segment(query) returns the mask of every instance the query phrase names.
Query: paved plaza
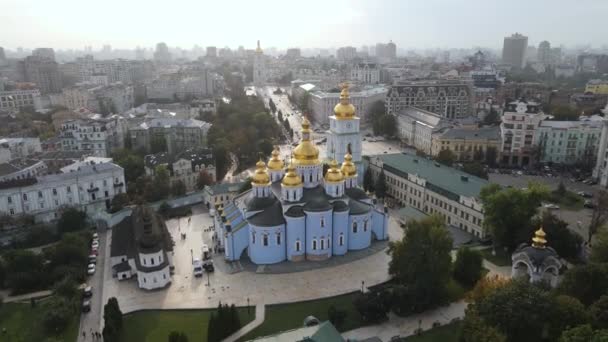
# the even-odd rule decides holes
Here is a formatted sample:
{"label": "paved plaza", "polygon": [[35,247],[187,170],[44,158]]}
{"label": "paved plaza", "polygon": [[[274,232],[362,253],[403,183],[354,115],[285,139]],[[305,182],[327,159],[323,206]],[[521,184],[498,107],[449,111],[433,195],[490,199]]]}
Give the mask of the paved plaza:
{"label": "paved plaza", "polygon": [[[307,300],[337,295],[361,289],[362,281],[366,287],[389,280],[388,269],[389,258],[384,248],[361,258],[345,263],[292,273],[259,273],[246,270],[234,273],[218,266],[215,272],[198,279],[192,276],[191,263],[192,256],[199,256],[203,242],[211,246],[211,233],[204,230],[212,225],[212,219],[203,207],[195,207],[190,223],[187,218],[168,220],[167,225],[175,241],[174,256],[175,273],[170,287],[154,291],[146,291],[138,288],[135,280],[119,281],[112,277],[110,268],[106,262],[103,297],[105,302],[112,296],[117,297],[124,313],[145,309],[209,308],[217,306],[219,301],[242,306],[249,304],[272,304]],[[402,235],[402,231],[395,220],[391,218],[389,233],[390,239],[399,239]],[[222,263],[223,255],[214,255],[216,265]],[[181,240],[180,232],[186,233],[186,239]]]}

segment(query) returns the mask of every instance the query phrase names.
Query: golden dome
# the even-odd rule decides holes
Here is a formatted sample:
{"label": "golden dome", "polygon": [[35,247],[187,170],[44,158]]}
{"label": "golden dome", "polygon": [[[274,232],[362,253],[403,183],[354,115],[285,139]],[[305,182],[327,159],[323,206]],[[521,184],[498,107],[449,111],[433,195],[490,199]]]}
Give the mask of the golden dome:
{"label": "golden dome", "polygon": [[344,162],[343,162],[341,167],[341,171],[344,177],[353,177],[357,175],[357,170],[355,165],[352,161],[352,155],[348,152],[344,157]]}
{"label": "golden dome", "polygon": [[304,118],[301,131],[302,135],[302,139],[300,143],[293,151],[294,163],[298,165],[312,165],[319,164],[318,155],[319,157],[319,152],[318,148],[314,145],[310,139],[311,130],[310,129],[310,123],[307,118]]}
{"label": "golden dome", "polygon": [[277,171],[280,170],[284,169],[284,163],[280,158],[280,153],[277,147],[275,147],[271,154],[272,156],[269,161],[267,165],[269,170]]}
{"label": "golden dome", "polygon": [[535,230],[535,235],[532,239],[533,243],[532,244],[533,247],[540,248],[545,248],[545,246],[547,242],[545,238],[546,238],[546,234],[541,226],[536,232]]}
{"label": "golden dome", "polygon": [[270,179],[266,166],[264,162],[260,160],[256,164],[256,169],[252,178],[252,185],[267,185],[270,183]]}
{"label": "golden dome", "polygon": [[282,183],[283,186],[291,187],[295,187],[303,185],[302,184],[302,180],[301,178],[296,172],[295,166],[291,163],[290,163],[287,169],[287,173],[286,174],[283,178]]}
{"label": "golden dome", "polygon": [[330,162],[330,166],[325,175],[325,181],[328,182],[333,183],[342,182],[344,179],[342,173],[338,167],[337,161],[335,159]]}
{"label": "golden dome", "polygon": [[342,89],[340,96],[340,102],[334,108],[334,112],[337,119],[352,119],[355,115],[355,108],[349,101],[349,94],[348,87],[349,87],[347,83],[344,83],[341,85]]}
{"label": "golden dome", "polygon": [[264,53],[263,52],[260,46],[260,42],[258,39],[257,44],[256,53],[260,54]]}

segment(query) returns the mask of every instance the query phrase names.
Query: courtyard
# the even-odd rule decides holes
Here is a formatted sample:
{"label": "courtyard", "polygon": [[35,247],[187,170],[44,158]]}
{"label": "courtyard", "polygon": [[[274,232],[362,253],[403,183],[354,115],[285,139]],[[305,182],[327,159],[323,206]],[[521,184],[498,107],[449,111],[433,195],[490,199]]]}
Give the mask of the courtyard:
{"label": "courtyard", "polygon": [[[112,271],[106,262],[104,282],[103,302],[112,297],[117,297],[123,313],[146,309],[180,309],[217,307],[219,302],[243,306],[261,304],[274,304],[315,299],[343,294],[381,283],[389,279],[388,270],[389,257],[385,252],[384,244],[380,250],[345,263],[336,263],[313,269],[301,270],[297,273],[260,273],[234,265],[230,267],[222,267],[223,257],[219,254],[214,255],[216,270],[199,278],[193,277],[191,266],[193,257],[200,257],[202,244],[212,246],[211,231],[204,231],[214,223],[204,207],[195,206],[190,220],[186,218],[167,220],[167,226],[175,242],[173,258],[175,269],[171,285],[164,289],[153,291],[145,291],[138,288],[135,280],[119,281],[112,277]],[[402,238],[402,231],[397,222],[391,217],[389,235],[391,240]],[[186,233],[186,238],[181,240],[181,233]],[[112,239],[108,235],[108,243]]]}

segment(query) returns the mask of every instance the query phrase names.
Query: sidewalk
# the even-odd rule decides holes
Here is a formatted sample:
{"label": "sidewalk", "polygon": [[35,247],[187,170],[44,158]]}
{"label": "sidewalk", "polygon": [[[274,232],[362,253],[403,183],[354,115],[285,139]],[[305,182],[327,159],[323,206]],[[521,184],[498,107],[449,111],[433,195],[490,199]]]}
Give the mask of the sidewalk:
{"label": "sidewalk", "polygon": [[424,312],[420,314],[404,317],[400,317],[393,314],[389,314],[389,320],[379,325],[368,326],[348,331],[341,335],[346,339],[364,339],[373,337],[377,337],[384,341],[388,341],[395,336],[405,337],[413,335],[419,326],[425,331],[431,329],[434,322],[440,322],[441,325],[449,324],[453,319],[458,318],[462,319],[465,314],[465,309],[467,305],[464,301],[460,301],[451,304],[448,306]]}
{"label": "sidewalk", "polygon": [[255,308],[255,319],[234,333],[230,336],[223,340],[223,342],[234,342],[262,324],[265,319],[265,305],[261,304],[257,304]]}

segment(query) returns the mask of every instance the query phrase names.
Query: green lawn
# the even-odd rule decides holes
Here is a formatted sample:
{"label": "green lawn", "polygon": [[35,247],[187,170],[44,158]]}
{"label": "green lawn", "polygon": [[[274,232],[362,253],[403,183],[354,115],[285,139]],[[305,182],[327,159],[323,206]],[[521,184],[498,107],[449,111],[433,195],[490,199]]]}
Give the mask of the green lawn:
{"label": "green lawn", "polygon": [[511,256],[506,253],[503,249],[499,248],[496,251],[496,255],[492,255],[492,247],[486,249],[480,250],[481,254],[482,254],[483,258],[494,264],[498,266],[510,266],[511,264]]}
{"label": "green lawn", "polygon": [[457,322],[442,326],[423,332],[420,336],[411,336],[401,340],[403,342],[456,342],[459,338],[459,334],[462,323],[461,322]]}
{"label": "green lawn", "polygon": [[239,340],[240,341],[246,341],[256,337],[270,335],[279,332],[296,328],[302,327],[304,319],[310,315],[314,316],[321,321],[328,320],[327,312],[329,307],[333,305],[339,310],[347,311],[347,314],[344,323],[339,329],[341,331],[347,331],[362,326],[363,324],[360,317],[353,304],[354,299],[359,295],[359,292],[333,297],[311,301],[287,304],[267,306],[265,320],[263,324]]}
{"label": "green lawn", "polygon": [[0,306],[0,328],[5,328],[7,332],[6,335],[0,333],[0,340],[8,342],[17,342],[44,341],[48,338],[53,337],[58,341],[76,341],[79,323],[79,315],[75,314],[69,325],[63,333],[56,336],[50,335],[44,331],[42,320],[46,311],[45,300],[39,300],[33,309],[29,303],[5,303]]}
{"label": "green lawn", "polygon": [[[216,309],[208,309],[204,310],[160,310],[142,311],[124,315],[123,323],[123,330],[120,341],[125,342],[166,342],[171,331],[176,331],[185,333],[190,341],[196,341],[203,342],[207,340],[207,332],[209,319],[211,314]],[[247,308],[237,308],[242,326],[253,320],[255,315],[255,308],[251,306],[250,315],[247,312]]]}

